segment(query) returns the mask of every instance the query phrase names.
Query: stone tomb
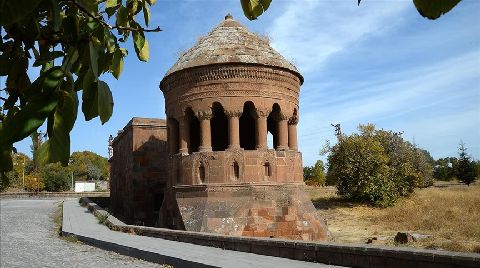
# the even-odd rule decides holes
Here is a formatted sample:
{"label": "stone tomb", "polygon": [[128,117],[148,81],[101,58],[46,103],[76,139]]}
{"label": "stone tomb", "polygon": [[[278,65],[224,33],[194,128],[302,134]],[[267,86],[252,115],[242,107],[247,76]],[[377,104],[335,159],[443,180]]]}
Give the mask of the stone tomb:
{"label": "stone tomb", "polygon": [[[128,154],[135,154],[135,147],[120,147],[121,139],[133,139],[133,145],[142,142],[123,133],[113,141],[111,191],[113,211],[128,211],[130,221],[154,223],[155,226],[192,231],[208,232],[228,235],[270,237],[306,240],[324,240],[328,238],[327,228],[304,191],[301,154],[298,150],[297,133],[299,93],[303,78],[295,67],[269,46],[268,40],[258,37],[227,15],[224,21],[179,58],[160,83],[160,87],[165,97],[166,109],[166,127],[153,127],[151,136],[161,141],[162,146],[150,152],[141,153],[142,157],[132,160]],[[142,174],[152,175],[149,165],[154,165],[159,177],[147,180],[134,177],[128,178],[128,173],[116,170],[127,167],[122,162],[134,161],[133,166]],[[143,192],[149,201],[138,202],[139,197],[132,197],[132,186],[138,192]],[[158,209],[158,201],[151,196],[164,197],[159,212],[148,211]],[[267,133],[273,136],[273,147],[267,148]],[[147,142],[148,130],[144,128],[140,139]],[[147,215],[158,215],[157,221],[147,220]],[[151,121],[152,126],[156,126],[165,121]],[[134,163],[143,160],[144,166]],[[122,209],[115,209],[123,202]],[[157,203],[146,206],[145,202]]]}

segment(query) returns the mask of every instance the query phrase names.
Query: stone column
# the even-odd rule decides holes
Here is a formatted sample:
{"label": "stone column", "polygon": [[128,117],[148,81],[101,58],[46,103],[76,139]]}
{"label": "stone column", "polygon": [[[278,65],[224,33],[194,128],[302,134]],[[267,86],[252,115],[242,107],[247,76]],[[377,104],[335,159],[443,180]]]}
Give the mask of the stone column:
{"label": "stone column", "polygon": [[260,149],[260,150],[267,149],[267,119],[269,112],[270,111],[256,110],[256,116],[257,114],[256,123],[257,128],[256,126],[257,131],[256,136],[256,146],[257,150]]}
{"label": "stone column", "polygon": [[183,116],[180,121],[179,124],[179,153],[182,154],[187,155],[189,152],[188,146],[190,134],[189,133],[189,124],[188,120],[186,116]]}
{"label": "stone column", "polygon": [[283,115],[280,115],[280,117],[278,121],[277,136],[278,134],[278,145],[276,149],[276,150],[283,151],[288,150],[288,124],[287,117]]}
{"label": "stone column", "polygon": [[228,149],[232,150],[236,149],[240,149],[240,140],[239,117],[241,116],[242,112],[238,110],[227,110],[229,111],[225,111],[225,113],[228,118],[228,126],[229,142]]}
{"label": "stone column", "polygon": [[297,134],[297,130],[298,118],[294,116],[295,117],[291,117],[288,122],[288,145],[290,150],[298,151]]}
{"label": "stone column", "polygon": [[212,114],[210,110],[205,112],[200,112],[196,115],[200,121],[200,142],[199,151],[202,152],[210,152],[212,151],[211,140],[211,134],[210,119],[212,118]]}
{"label": "stone column", "polygon": [[173,149],[173,145],[175,142],[175,138],[173,135],[173,126],[172,122],[170,118],[167,118],[167,139],[168,149],[168,153],[173,154],[175,154],[176,153],[174,147]]}

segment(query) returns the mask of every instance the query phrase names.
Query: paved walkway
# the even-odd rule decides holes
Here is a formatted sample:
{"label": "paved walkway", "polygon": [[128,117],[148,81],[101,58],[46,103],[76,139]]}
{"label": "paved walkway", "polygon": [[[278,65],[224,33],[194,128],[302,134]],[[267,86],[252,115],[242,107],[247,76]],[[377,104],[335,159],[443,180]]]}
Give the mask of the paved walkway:
{"label": "paved walkway", "polygon": [[79,205],[78,200],[67,200],[64,202],[63,227],[63,231],[78,236],[81,240],[105,249],[113,250],[122,254],[141,258],[159,263],[171,264],[175,267],[285,267],[335,267],[322,264],[298,261],[288,259],[234,251],[179,242],[143,236],[132,235],[125,233],[112,231],[105,226],[98,223],[97,219],[85,208]]}
{"label": "paved walkway", "polygon": [[94,267],[159,267],[159,265],[154,263],[149,262],[107,251],[81,243],[70,242],[59,238],[54,225],[52,217],[54,212],[58,209],[58,204],[64,199],[0,199],[0,267],[4,268],[17,267],[81,267],[89,268]]}

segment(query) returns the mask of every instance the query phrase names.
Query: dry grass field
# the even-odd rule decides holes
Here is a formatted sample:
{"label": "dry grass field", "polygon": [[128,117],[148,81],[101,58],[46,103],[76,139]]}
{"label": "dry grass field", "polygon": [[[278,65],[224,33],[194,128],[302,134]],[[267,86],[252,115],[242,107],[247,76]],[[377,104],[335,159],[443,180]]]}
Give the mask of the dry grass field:
{"label": "dry grass field", "polygon": [[394,237],[398,231],[432,236],[401,246],[407,246],[434,249],[441,249],[455,251],[475,252],[480,253],[480,182],[470,186],[450,182],[448,183],[437,183],[432,187],[424,189],[417,189],[414,194],[399,201],[395,206],[388,208],[377,208],[345,201],[336,196],[334,187],[309,187],[309,194],[321,217],[326,219],[329,229],[335,238],[336,243],[366,243],[370,238],[373,244],[395,246]]}

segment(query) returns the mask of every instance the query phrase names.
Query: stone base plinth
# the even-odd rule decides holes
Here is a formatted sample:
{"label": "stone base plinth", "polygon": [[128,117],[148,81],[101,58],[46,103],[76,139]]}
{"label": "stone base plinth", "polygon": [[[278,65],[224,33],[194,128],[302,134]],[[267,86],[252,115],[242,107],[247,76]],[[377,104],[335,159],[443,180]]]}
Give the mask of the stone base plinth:
{"label": "stone base plinth", "polygon": [[177,208],[176,213],[169,213],[169,215],[177,215],[173,222],[179,222],[183,229],[190,231],[206,232],[227,235],[281,238],[310,241],[327,240],[329,235],[326,225],[318,215],[315,208],[300,184],[276,184],[264,185],[246,184],[244,185],[212,185],[178,186],[174,187],[171,197],[176,199]]}

